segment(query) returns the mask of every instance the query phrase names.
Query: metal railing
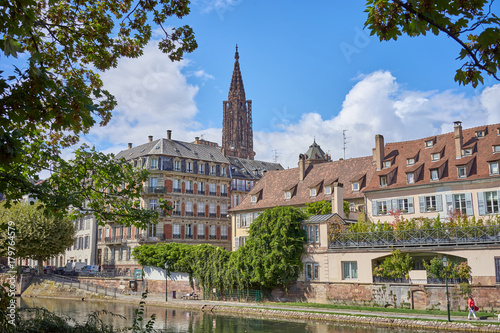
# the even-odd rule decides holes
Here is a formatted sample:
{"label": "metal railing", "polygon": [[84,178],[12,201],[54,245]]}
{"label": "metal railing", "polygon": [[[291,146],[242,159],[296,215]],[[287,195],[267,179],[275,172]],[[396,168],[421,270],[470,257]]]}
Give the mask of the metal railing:
{"label": "metal railing", "polygon": [[203,293],[203,299],[208,300],[216,300],[244,302],[259,302],[263,301],[263,292],[259,290],[224,290],[222,291],[216,290],[215,294],[212,289],[212,292],[208,291]]}
{"label": "metal railing", "polygon": [[159,194],[166,193],[166,187],[164,186],[146,186],[148,187],[144,187],[144,193],[153,194]]}
{"label": "metal railing", "polygon": [[487,244],[496,244],[500,243],[500,225],[492,226],[479,226],[448,228],[419,229],[413,230],[389,230],[369,232],[343,232],[330,234],[329,249],[348,248],[375,248],[397,246],[403,247],[422,246],[439,246],[462,245]]}

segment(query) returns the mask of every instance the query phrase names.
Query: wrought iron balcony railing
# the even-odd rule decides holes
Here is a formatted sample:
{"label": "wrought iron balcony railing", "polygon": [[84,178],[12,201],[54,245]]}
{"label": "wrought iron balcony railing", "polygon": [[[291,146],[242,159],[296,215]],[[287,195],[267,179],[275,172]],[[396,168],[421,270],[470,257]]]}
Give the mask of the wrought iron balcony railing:
{"label": "wrought iron balcony railing", "polygon": [[479,226],[448,228],[419,229],[413,230],[397,230],[366,232],[348,232],[334,233],[330,234],[329,249],[348,248],[386,248],[388,247],[437,246],[473,245],[478,244],[500,244],[500,225],[494,225],[492,226]]}

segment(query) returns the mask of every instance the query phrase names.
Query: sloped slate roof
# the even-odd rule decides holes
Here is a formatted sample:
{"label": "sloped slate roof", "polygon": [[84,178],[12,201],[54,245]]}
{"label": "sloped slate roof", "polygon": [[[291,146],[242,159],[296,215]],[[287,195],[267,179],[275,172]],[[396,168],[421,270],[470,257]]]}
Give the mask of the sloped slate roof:
{"label": "sloped slate roof", "polygon": [[[232,178],[249,179],[260,179],[266,172],[276,170],[283,170],[283,167],[278,163],[267,162],[263,161],[246,159],[237,157],[232,157],[228,156],[227,159],[229,160],[231,167]],[[257,170],[257,175],[255,175],[254,170]]]}
{"label": "sloped slate roof", "polygon": [[211,162],[225,163],[228,164],[229,160],[224,156],[219,148],[200,144],[190,143],[162,138],[162,139],[155,140],[120,152],[116,155],[116,158],[123,158],[129,160],[148,155],[164,155],[177,157],[196,160],[201,160]]}

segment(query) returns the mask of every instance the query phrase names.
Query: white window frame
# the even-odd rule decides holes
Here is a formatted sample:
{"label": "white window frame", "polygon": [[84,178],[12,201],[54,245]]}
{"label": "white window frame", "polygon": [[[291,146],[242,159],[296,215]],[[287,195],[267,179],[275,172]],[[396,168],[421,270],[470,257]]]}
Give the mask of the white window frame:
{"label": "white window frame", "polygon": [[[331,195],[332,193],[332,187],[330,186],[325,186],[325,195]],[[354,190],[354,183],[353,185],[353,192]]]}
{"label": "white window frame", "polygon": [[493,153],[500,153],[500,145],[494,145],[493,148]]}
{"label": "white window frame", "polygon": [[358,192],[359,190],[359,182],[355,182],[353,183],[352,184],[352,191],[354,192]]}
{"label": "white window frame", "polygon": [[430,212],[437,211],[437,200],[436,196],[425,196],[425,210],[426,212]]}
{"label": "white window frame", "polygon": [[193,166],[193,162],[191,161],[187,161],[186,166],[186,172],[191,173],[195,172],[194,171]]}
{"label": "white window frame", "polygon": [[464,151],[464,156],[468,156],[472,155],[472,148],[465,148]]}
{"label": "white window frame", "polygon": [[430,180],[433,181],[439,180],[439,170],[437,169],[430,169]]}
{"label": "white window frame", "polygon": [[285,200],[290,200],[291,198],[291,191],[285,191]]}
{"label": "white window frame", "polygon": [[210,175],[216,175],[216,165],[210,165]]}
{"label": "white window frame", "polygon": [[197,231],[197,238],[205,238],[205,225],[203,224],[198,224]]}
{"label": "white window frame", "polygon": [[380,177],[380,187],[386,187],[388,184],[387,179],[387,175],[383,175],[381,176]]}
{"label": "white window frame", "polygon": [[429,140],[425,141],[425,147],[428,148],[433,147],[434,143],[433,144],[433,140]]}
{"label": "white window frame", "polygon": [[316,197],[316,188],[310,188],[310,196],[312,197]]}
{"label": "white window frame", "polygon": [[467,178],[467,170],[466,166],[457,166],[457,177],[460,178]]}
{"label": "white window frame", "polygon": [[149,209],[152,210],[156,210],[156,209],[158,206],[158,200],[156,199],[150,199],[149,202]]}
{"label": "white window frame", "polygon": [[500,173],[499,168],[499,162],[497,161],[493,161],[495,162],[489,162],[489,174],[492,175],[498,175]]}
{"label": "white window frame", "polygon": [[198,173],[201,174],[205,174],[205,164],[203,163],[199,163],[198,166]]}
{"label": "white window frame", "polygon": [[415,159],[413,158],[408,158],[407,161],[407,165],[410,166],[415,164]]}
{"label": "white window frame", "polygon": [[150,163],[151,167],[149,168],[153,169],[157,169],[158,167],[158,159],[154,158],[152,159],[151,160],[151,165]]}
{"label": "white window frame", "polygon": [[381,201],[376,201],[377,214],[375,215],[387,215],[388,213],[387,201],[385,200],[379,200]]}
{"label": "white window frame", "polygon": [[174,179],[173,182],[173,186],[174,190],[177,189],[177,190],[181,190],[182,186],[182,184],[180,183],[182,183],[180,179]]}
{"label": "white window frame", "polygon": [[452,196],[453,202],[453,209],[456,211],[454,212],[459,212],[463,214],[464,215],[466,215],[466,198],[465,193],[461,193],[457,194],[453,194],[453,198]]}
{"label": "white window frame", "polygon": [[358,278],[358,268],[357,261],[343,261],[341,262],[342,268],[342,280],[357,280]]}
{"label": "white window frame", "polygon": [[406,176],[407,184],[414,184],[415,182],[415,173],[413,172],[409,172],[405,174],[407,175]]}
{"label": "white window frame", "polygon": [[256,203],[257,201],[257,195],[252,195],[251,197],[251,201],[252,203]]}
{"label": "white window frame", "polygon": [[438,161],[440,158],[440,153],[432,153],[431,156],[431,160],[434,161]]}
{"label": "white window frame", "polygon": [[400,212],[407,213],[409,210],[409,202],[408,198],[399,198],[397,202],[398,202],[398,209]]}
{"label": "white window frame", "polygon": [[304,269],[305,275],[305,280],[309,281],[314,280],[319,280],[319,264],[317,263],[311,262],[307,262],[309,263],[305,263],[305,271]]}
{"label": "white window frame", "polygon": [[496,214],[500,213],[498,202],[498,193],[499,192],[495,191],[484,192],[485,196],[485,209],[487,214]]}
{"label": "white window frame", "polygon": [[174,160],[174,171],[181,171],[181,161],[179,160]]}
{"label": "white window frame", "polygon": [[391,166],[391,161],[383,161],[383,168],[390,168]]}

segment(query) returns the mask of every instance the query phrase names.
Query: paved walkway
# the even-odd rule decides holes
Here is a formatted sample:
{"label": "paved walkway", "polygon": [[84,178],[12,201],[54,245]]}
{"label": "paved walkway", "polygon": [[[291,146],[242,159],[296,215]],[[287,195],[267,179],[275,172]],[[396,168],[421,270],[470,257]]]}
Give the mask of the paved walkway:
{"label": "paved walkway", "polygon": [[[170,305],[176,307],[195,307],[199,306],[200,310],[203,305],[213,305],[249,308],[262,308],[270,310],[285,310],[310,312],[336,314],[366,316],[371,316],[387,318],[402,319],[427,320],[436,320],[447,321],[447,314],[441,315],[402,313],[398,313],[357,310],[343,309],[329,309],[301,306],[291,306],[284,303],[256,303],[236,302],[201,300],[194,300],[172,299],[169,294],[168,302],[165,302],[165,295],[151,295],[146,298],[146,304],[157,305]],[[467,312],[464,312],[462,316],[450,316],[451,322],[470,322],[471,324],[478,323],[485,324],[500,323],[496,317],[480,318],[476,320],[467,321]],[[140,298],[137,296],[117,295],[117,300],[128,301],[134,301],[139,302]]]}

